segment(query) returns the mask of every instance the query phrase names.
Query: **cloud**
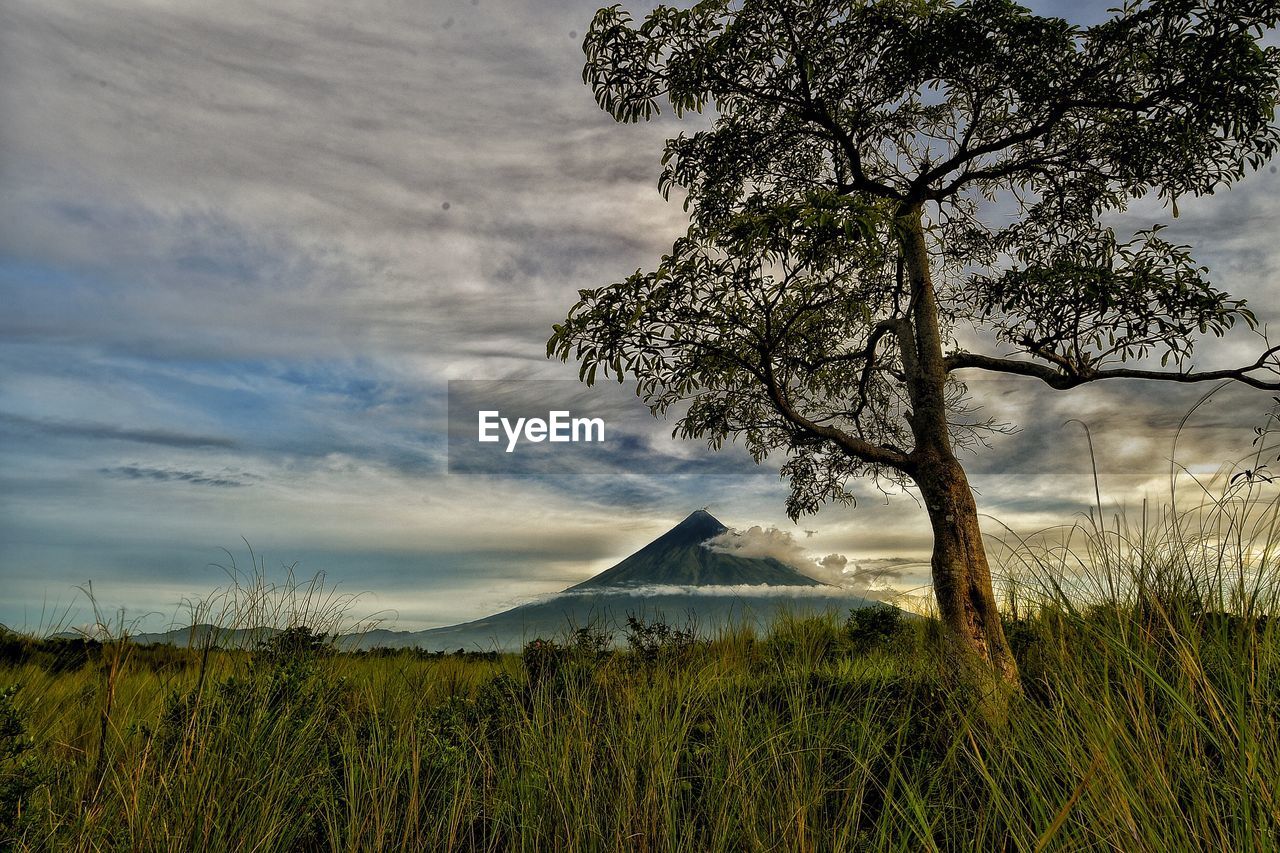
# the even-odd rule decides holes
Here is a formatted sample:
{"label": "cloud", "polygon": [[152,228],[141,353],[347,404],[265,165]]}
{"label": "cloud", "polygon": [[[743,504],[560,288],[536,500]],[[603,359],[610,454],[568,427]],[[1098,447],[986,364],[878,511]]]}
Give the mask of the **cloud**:
{"label": "cloud", "polygon": [[236,488],[250,485],[254,479],[259,479],[255,475],[243,473],[215,475],[207,475],[200,471],[193,471],[155,468],[131,465],[100,469],[100,473],[109,477],[131,480],[140,480],[160,482],[179,482],[193,485],[223,488]]}
{"label": "cloud", "polygon": [[919,567],[919,563],[908,558],[894,557],[888,558],[860,560],[841,566],[840,571],[848,580],[851,585],[875,589],[886,589],[906,578],[911,571]]}
{"label": "cloud", "polygon": [[228,3],[214,9],[116,2],[93,7],[55,1],[4,10],[0,35],[6,169],[0,177],[0,207],[11,224],[0,237],[0,252],[51,266],[74,282],[74,293],[9,281],[5,335],[71,336],[122,351],[211,356],[424,353],[441,363],[544,365],[541,342],[578,287],[605,282],[661,250],[682,223],[678,205],[665,205],[652,187],[666,122],[622,132],[598,110],[579,78],[581,53],[564,33],[590,19],[590,4],[531,6],[495,0],[456,11],[431,3]]}
{"label": "cloud", "polygon": [[840,554],[830,554],[817,561],[819,565],[830,572],[838,573],[843,572],[850,560],[845,556]]}
{"label": "cloud", "polygon": [[815,556],[798,543],[793,533],[774,527],[766,528],[758,525],[741,531],[731,529],[704,543],[704,547],[718,552],[753,558],[771,557],[787,564],[810,576],[823,581],[832,588],[873,597],[886,598],[898,594],[894,586],[908,577],[910,568],[918,564],[906,558],[883,558],[853,559],[842,553],[830,553],[822,557]]}
{"label": "cloud", "polygon": [[716,552],[747,558],[772,558],[800,569],[813,569],[814,562],[805,549],[797,543],[793,534],[775,527],[767,528],[757,525],[744,530],[731,529],[703,543],[703,547]]}
{"label": "cloud", "polygon": [[189,434],[161,429],[134,428],[83,421],[67,421],[49,418],[32,418],[0,412],[0,425],[24,432],[94,441],[125,441],[177,448],[235,448],[235,442],[225,437]]}

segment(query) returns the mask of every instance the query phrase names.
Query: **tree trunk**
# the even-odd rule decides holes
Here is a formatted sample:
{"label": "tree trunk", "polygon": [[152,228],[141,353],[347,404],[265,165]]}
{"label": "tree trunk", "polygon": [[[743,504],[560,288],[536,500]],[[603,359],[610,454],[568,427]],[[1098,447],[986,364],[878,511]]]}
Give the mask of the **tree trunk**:
{"label": "tree trunk", "polygon": [[949,452],[945,458],[929,461],[919,468],[915,478],[927,507],[934,539],[931,563],[934,592],[941,620],[951,643],[964,680],[978,684],[1016,685],[1018,681],[1017,667],[1004,634],[993,589],[972,491],[961,464]]}
{"label": "tree trunk", "polygon": [[995,701],[987,708],[1003,708],[1003,696],[1018,685],[1017,667],[1006,640],[998,612],[972,491],[952,445],[945,399],[947,377],[939,315],[919,206],[898,211],[898,237],[906,272],[910,279],[911,308],[898,334],[907,389],[913,409],[908,415],[916,445],[912,453],[912,475],[926,504],[933,531],[932,578],[940,618],[960,676]]}

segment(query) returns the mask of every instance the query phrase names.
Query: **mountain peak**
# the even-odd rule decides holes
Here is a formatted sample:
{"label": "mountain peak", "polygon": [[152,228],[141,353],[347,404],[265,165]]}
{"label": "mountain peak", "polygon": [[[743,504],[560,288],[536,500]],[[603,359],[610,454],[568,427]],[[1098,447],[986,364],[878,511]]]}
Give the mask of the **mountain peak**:
{"label": "mountain peak", "polygon": [[727,527],[703,508],[692,513],[674,527],[623,561],[590,579],[570,588],[576,590],[657,585],[702,586],[737,585],[822,586],[820,582],[771,557],[745,557],[704,547],[707,541],[727,531]]}
{"label": "mountain peak", "polygon": [[706,534],[700,542],[725,532],[728,528],[706,510],[700,508],[689,515],[665,535],[669,535],[678,532],[690,537]]}

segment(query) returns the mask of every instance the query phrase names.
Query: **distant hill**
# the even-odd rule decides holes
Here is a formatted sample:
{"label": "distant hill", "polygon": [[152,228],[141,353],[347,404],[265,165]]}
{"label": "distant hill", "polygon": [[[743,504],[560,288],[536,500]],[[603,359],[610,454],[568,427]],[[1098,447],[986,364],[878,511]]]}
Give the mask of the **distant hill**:
{"label": "distant hill", "polygon": [[[735,623],[765,628],[783,612],[798,615],[846,611],[875,603],[849,591],[823,583],[772,557],[743,557],[706,547],[707,542],[729,529],[705,510],[696,511],[658,538],[609,569],[558,594],[473,621],[416,632],[377,629],[341,638],[340,644],[347,649],[382,647],[417,647],[432,651],[473,650],[517,650],[529,639],[560,637],[579,627],[589,626],[618,633],[630,614],[648,620],[663,620],[679,628],[691,624],[708,634]],[[202,644],[216,631],[216,644],[244,648],[273,633],[272,629],[217,629],[205,624],[156,634],[143,634],[134,638],[140,643]]]}
{"label": "distant hill", "polygon": [[200,624],[193,626],[174,629],[164,632],[139,634],[132,636],[133,641],[142,644],[164,644],[182,647],[189,646],[203,646],[212,642],[213,645],[226,648],[251,648],[261,641],[279,633],[279,629],[268,627],[244,628],[226,628],[205,624]]}

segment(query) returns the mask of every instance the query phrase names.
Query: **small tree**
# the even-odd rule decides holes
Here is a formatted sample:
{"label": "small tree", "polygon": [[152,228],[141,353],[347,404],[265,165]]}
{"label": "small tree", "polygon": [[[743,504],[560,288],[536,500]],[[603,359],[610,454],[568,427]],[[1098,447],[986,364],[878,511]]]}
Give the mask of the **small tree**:
{"label": "small tree", "polygon": [[[830,500],[849,502],[849,478],[867,475],[917,487],[932,523],[934,595],[963,672],[985,683],[1017,684],[1017,668],[1001,628],[971,488],[955,451],[982,436],[956,416],[964,396],[960,375],[980,371],[1034,378],[1058,390],[1115,377],[1188,382],[1233,379],[1266,389],[1280,388],[1276,346],[1242,369],[1195,371],[1189,361],[1197,334],[1220,336],[1238,322],[1256,325],[1245,305],[1212,286],[1187,249],[1163,239],[1159,226],[1123,237],[1101,220],[1137,197],[1156,196],[1176,209],[1179,196],[1208,194],[1262,165],[1278,146],[1273,121],[1280,53],[1260,43],[1280,14],[1274,0],[1155,0],[1127,3],[1108,21],[1085,29],[1001,0],[706,0],[685,11],[661,5],[638,24],[617,6],[599,10],[585,38],[585,73],[599,104],[620,122],[651,118],[665,99],[678,115],[714,109],[710,127],[667,140],[659,189],[683,191],[691,226],[656,267],[605,288],[586,290],[548,342],[548,354],[580,361],[582,378],[632,376],[655,414],[686,401],[676,432],[718,445],[740,435],[757,460],[783,451],[792,519]],[[1016,216],[983,218],[993,201]]]}

